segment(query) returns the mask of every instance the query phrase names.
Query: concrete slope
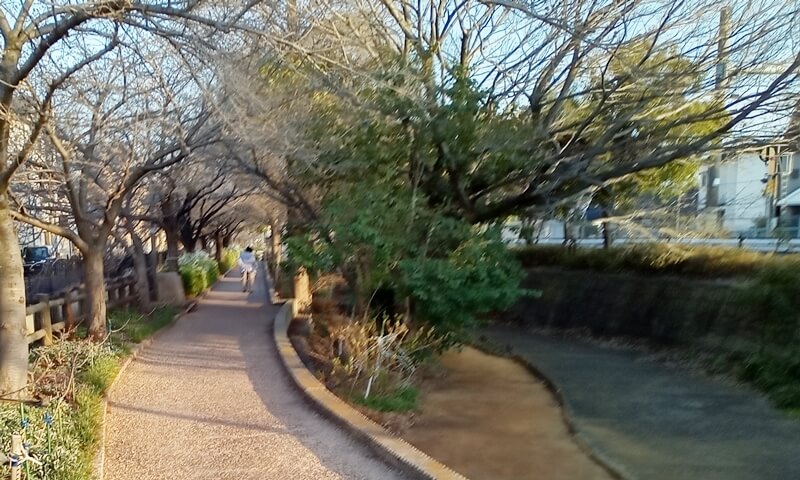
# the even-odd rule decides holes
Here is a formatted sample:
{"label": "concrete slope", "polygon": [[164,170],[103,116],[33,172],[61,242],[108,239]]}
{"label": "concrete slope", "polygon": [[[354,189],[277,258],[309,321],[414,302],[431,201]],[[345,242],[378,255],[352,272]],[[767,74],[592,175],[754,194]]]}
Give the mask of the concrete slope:
{"label": "concrete slope", "polygon": [[700,480],[777,480],[800,479],[800,422],[773,408],[765,399],[754,392],[646,359],[642,354],[563,339],[529,333],[519,328],[497,326],[482,332],[492,341],[523,357],[551,380],[564,397],[571,418],[580,435],[606,458],[624,469],[630,477],[645,480],[695,479]]}

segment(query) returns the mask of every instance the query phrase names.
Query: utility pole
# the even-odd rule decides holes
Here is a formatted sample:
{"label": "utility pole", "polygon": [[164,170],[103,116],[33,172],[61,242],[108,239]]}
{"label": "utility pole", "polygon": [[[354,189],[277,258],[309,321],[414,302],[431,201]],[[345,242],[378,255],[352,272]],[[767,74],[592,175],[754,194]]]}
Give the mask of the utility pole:
{"label": "utility pole", "polygon": [[[720,12],[717,45],[715,80],[714,91],[715,89],[715,95],[720,102],[723,99],[729,83],[729,78],[727,69],[728,51],[728,42],[730,34],[730,18],[731,14],[730,7],[724,5]],[[718,183],[715,181],[719,173],[723,155],[721,149],[713,154],[713,159],[707,171],[706,199],[705,208],[712,207],[719,207]]]}
{"label": "utility pole", "polygon": [[729,82],[727,75],[727,62],[728,54],[727,49],[728,39],[730,35],[730,7],[726,6],[720,10],[720,16],[718,36],[717,59],[715,82],[715,89],[718,93],[722,93],[727,87]]}
{"label": "utility pole", "polygon": [[[777,145],[768,145],[760,151],[760,156],[767,169],[767,175],[763,181],[766,185],[764,195],[767,199],[766,204],[766,223],[767,231],[771,229],[776,218],[776,203],[782,194],[780,180],[781,173],[779,162],[781,147]],[[720,11],[717,47],[715,79],[714,89],[717,97],[720,101],[725,97],[725,93],[730,86],[731,73],[728,71],[729,43],[731,33],[731,10],[730,6],[723,6]],[[712,192],[714,181],[714,176],[718,174],[723,157],[721,148],[714,156],[713,163],[709,168],[707,198],[706,205],[711,206],[711,199],[718,199],[717,192]],[[783,64],[777,63],[775,64],[763,64],[756,68],[736,71],[736,75],[768,75],[779,74],[783,72]],[[798,104],[798,112],[800,112],[800,104]]]}

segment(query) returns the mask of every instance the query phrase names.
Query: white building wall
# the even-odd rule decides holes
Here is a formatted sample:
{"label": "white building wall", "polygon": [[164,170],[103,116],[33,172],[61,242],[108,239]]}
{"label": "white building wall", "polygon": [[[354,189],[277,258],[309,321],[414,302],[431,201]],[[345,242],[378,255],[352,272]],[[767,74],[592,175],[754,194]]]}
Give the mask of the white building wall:
{"label": "white building wall", "polygon": [[[563,221],[551,219],[542,221],[538,226],[538,234],[534,240],[545,241],[545,240],[562,241],[564,238],[564,225]],[[517,220],[509,220],[504,223],[502,229],[502,240],[508,244],[520,244],[524,242],[520,234],[521,223]]]}
{"label": "white building wall", "polygon": [[743,232],[755,227],[757,220],[766,217],[768,199],[764,195],[764,185],[762,181],[767,173],[767,168],[757,153],[745,152],[720,164],[719,169],[719,186],[718,195],[719,209],[725,212],[722,215],[723,227],[732,232]]}
{"label": "white building wall", "polygon": [[711,181],[710,176],[709,167],[704,165],[698,169],[697,183],[699,186],[697,196],[697,206],[698,210],[702,210],[707,207],[708,198],[708,190],[709,186],[707,182]]}

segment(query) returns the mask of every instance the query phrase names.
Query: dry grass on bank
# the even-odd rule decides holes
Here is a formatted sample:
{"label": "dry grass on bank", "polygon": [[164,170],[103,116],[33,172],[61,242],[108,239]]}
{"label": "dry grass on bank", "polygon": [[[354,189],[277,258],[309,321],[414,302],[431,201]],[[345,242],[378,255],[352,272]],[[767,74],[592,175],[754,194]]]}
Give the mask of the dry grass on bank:
{"label": "dry grass on bank", "polygon": [[800,270],[800,254],[766,254],[743,249],[712,247],[690,247],[678,245],[658,244],[639,245],[606,249],[570,249],[560,246],[528,246],[515,248],[515,253],[524,267],[551,266],[607,272],[633,272],[645,274],[658,274],[681,275],[711,278],[748,276],[770,266],[792,264]]}

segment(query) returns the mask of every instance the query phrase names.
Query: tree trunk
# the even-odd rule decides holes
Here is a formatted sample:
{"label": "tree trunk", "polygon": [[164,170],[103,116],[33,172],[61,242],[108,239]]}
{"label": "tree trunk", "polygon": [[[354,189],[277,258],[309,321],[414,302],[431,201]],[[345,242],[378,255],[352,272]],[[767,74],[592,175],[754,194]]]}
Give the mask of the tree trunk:
{"label": "tree trunk", "polygon": [[19,243],[8,209],[8,197],[3,193],[0,197],[0,247],[2,251],[0,258],[0,397],[11,399],[18,399],[26,396],[28,357],[28,350],[25,305],[25,285]]}
{"label": "tree trunk", "polygon": [[130,227],[129,232],[132,239],[134,268],[136,277],[136,286],[139,308],[144,312],[148,312],[151,310],[150,295],[150,284],[148,274],[147,262],[145,257],[144,246],[140,237]]}
{"label": "tree trunk", "polygon": [[280,274],[281,258],[282,254],[281,247],[281,235],[280,226],[274,223],[271,226],[271,250],[270,255],[273,277],[273,281],[277,283]]}
{"label": "tree trunk", "polygon": [[179,242],[179,234],[177,229],[170,225],[166,225],[164,228],[167,246],[167,253],[165,265],[165,270],[169,272],[178,272]]}
{"label": "tree trunk", "polygon": [[198,241],[198,239],[191,237],[187,237],[181,236],[181,243],[183,244],[185,251],[189,253],[193,253],[196,249]]}
{"label": "tree trunk", "polygon": [[87,309],[86,316],[90,338],[97,341],[102,340],[106,332],[106,286],[104,276],[103,253],[103,247],[93,247],[84,253],[85,291],[85,308]]}
{"label": "tree trunk", "polygon": [[223,252],[223,236],[221,231],[217,230],[215,233],[215,255],[217,263],[219,264],[222,262]]}
{"label": "tree trunk", "polygon": [[156,285],[157,279],[157,273],[159,266],[159,253],[156,235],[152,235],[150,239],[151,245],[150,258],[150,262],[148,266],[148,280],[151,288],[149,298],[151,302],[158,300]]}

